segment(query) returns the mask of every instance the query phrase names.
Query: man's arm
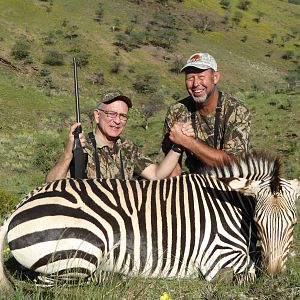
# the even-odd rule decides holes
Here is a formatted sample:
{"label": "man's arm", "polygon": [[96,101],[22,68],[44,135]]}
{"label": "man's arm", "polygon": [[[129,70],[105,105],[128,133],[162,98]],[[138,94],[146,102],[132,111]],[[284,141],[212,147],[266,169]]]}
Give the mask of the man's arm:
{"label": "man's arm", "polygon": [[[74,132],[76,128],[81,124],[79,123],[74,123],[70,128],[67,141],[64,150],[59,159],[54,166],[47,174],[45,180],[47,182],[49,182],[55,180],[66,178],[73,156],[74,136]],[[81,132],[79,136],[82,147],[84,147],[86,142],[84,135]]]}
{"label": "man's arm", "polygon": [[146,179],[153,180],[162,179],[170,176],[170,175],[176,166],[180,157],[181,154],[172,150],[169,151],[169,152],[161,162],[159,165],[155,164],[152,164],[147,167],[142,171],[141,176]]}
{"label": "man's arm", "polygon": [[182,127],[179,123],[175,123],[170,130],[170,140],[175,143],[183,147],[187,150],[194,155],[204,163],[209,166],[217,165],[230,158],[229,154],[222,150],[218,150],[214,148],[209,146],[201,141],[196,140],[195,138],[187,135],[181,135]]}

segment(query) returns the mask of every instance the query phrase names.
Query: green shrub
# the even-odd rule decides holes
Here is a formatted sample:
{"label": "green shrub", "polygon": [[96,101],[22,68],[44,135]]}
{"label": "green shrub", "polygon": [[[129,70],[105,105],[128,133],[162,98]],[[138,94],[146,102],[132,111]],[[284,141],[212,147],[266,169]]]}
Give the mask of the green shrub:
{"label": "green shrub", "polygon": [[181,69],[183,66],[185,62],[185,60],[180,56],[176,56],[173,62],[172,63],[170,70],[170,71],[175,73],[178,74],[179,74]]}
{"label": "green shrub", "polygon": [[219,2],[222,8],[228,10],[230,7],[230,0],[222,0]]}
{"label": "green shrub", "polygon": [[20,39],[16,41],[12,48],[12,56],[16,59],[21,60],[26,58],[29,57],[30,51],[30,43],[24,38],[20,38]]}
{"label": "green shrub", "polygon": [[104,10],[103,3],[99,2],[98,4],[98,8],[96,9],[95,14],[94,20],[99,23],[101,23],[103,20]]}
{"label": "green shrub", "polygon": [[76,55],[76,58],[78,67],[83,67],[87,65],[88,65],[89,61],[89,59],[90,55],[86,53],[80,53]]}
{"label": "green shrub", "polygon": [[55,42],[55,33],[51,31],[52,32],[45,33],[42,39],[45,45],[53,45]]}
{"label": "green shrub", "polygon": [[33,165],[36,167],[45,174],[52,168],[59,157],[60,154],[62,150],[61,141],[61,140],[56,137],[49,136],[44,135],[44,136],[39,137],[36,147],[35,158],[34,156]]}
{"label": "green shrub", "polygon": [[297,4],[295,5],[300,5],[300,0],[288,0],[288,3]]}
{"label": "green shrub", "polygon": [[237,6],[238,8],[246,11],[247,10],[248,10],[251,3],[250,1],[246,0],[240,0]]}
{"label": "green shrub", "polygon": [[62,65],[64,64],[63,55],[63,54],[56,50],[50,50],[45,53],[44,60],[43,62],[46,64],[53,66],[57,66]]}
{"label": "green shrub", "polygon": [[291,50],[289,50],[285,52],[281,57],[286,60],[288,60],[292,59],[293,55],[294,57],[294,52]]}
{"label": "green shrub", "polygon": [[232,18],[232,19],[236,25],[239,25],[243,17],[243,15],[240,11],[236,11],[233,17]]}
{"label": "green shrub", "polygon": [[153,93],[156,91],[159,84],[159,78],[151,73],[147,73],[143,74],[139,74],[136,78],[136,80],[133,84],[134,89],[137,91],[137,92],[146,94],[147,93]]}

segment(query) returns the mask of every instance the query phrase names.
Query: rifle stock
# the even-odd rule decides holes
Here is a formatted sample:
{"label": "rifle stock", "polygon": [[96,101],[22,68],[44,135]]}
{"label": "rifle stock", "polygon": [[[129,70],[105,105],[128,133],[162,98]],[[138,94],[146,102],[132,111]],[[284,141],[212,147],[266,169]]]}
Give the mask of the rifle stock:
{"label": "rifle stock", "polygon": [[[79,135],[82,131],[82,130],[81,126],[78,126],[74,132],[73,158],[70,167],[71,178],[85,178],[86,156],[86,155],[83,150],[82,146],[80,142]],[[74,81],[75,98],[76,108],[76,122],[80,124],[80,105],[79,100],[78,85],[77,68],[77,64],[75,56],[73,59]]]}

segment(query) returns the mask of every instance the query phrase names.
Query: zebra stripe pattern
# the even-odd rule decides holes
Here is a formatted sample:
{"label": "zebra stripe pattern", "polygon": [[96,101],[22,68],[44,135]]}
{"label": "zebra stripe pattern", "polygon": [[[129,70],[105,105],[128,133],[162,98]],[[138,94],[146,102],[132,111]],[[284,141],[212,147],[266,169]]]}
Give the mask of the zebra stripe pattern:
{"label": "zebra stripe pattern", "polygon": [[[253,224],[253,216],[258,226],[258,231],[266,231],[264,220],[269,218],[270,212],[257,203],[259,199],[268,199],[274,197],[274,193],[281,193],[280,199],[284,202],[288,202],[291,208],[295,209],[295,199],[299,194],[299,179],[292,182],[278,179],[278,165],[276,160],[263,157],[249,157],[243,161],[208,171],[204,174],[192,174],[156,181],[124,181],[115,179],[101,180],[78,180],[68,179],[56,181],[36,189],[23,200],[1,229],[0,241],[4,239],[6,233],[11,253],[22,266],[42,274],[65,277],[76,276],[89,278],[97,269],[116,272],[131,276],[160,277],[198,277],[200,272],[207,280],[212,280],[222,268],[230,268],[236,276],[247,280],[255,277],[256,235],[256,228]],[[0,286],[5,284],[1,262],[0,270]],[[256,217],[261,215],[263,219],[259,224]],[[264,243],[270,243],[270,239],[266,238]],[[282,245],[287,252],[289,246]],[[291,238],[284,241],[289,245]],[[284,231],[283,225],[278,231]],[[274,238],[274,245],[279,248]],[[258,236],[265,236],[260,232]],[[283,213],[282,218],[288,214]]]}

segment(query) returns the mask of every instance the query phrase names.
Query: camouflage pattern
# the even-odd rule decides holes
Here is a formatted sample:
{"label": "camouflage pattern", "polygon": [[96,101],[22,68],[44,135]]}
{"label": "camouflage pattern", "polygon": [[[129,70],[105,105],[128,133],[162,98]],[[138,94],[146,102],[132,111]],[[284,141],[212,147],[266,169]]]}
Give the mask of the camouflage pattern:
{"label": "camouflage pattern", "polygon": [[98,106],[98,108],[101,103],[110,103],[116,100],[121,100],[125,102],[128,106],[130,108],[132,107],[132,103],[131,99],[123,94],[120,90],[113,89],[109,91],[108,91],[103,95],[101,100]]}
{"label": "camouflage pattern", "polygon": [[[240,101],[234,98],[230,95],[226,93],[222,93],[222,111],[220,115],[220,121],[217,148],[225,151],[230,154],[238,156],[250,150],[250,129],[251,121],[250,112],[246,106]],[[163,131],[163,138],[168,133],[174,122],[183,122],[191,120],[191,112],[194,111],[194,101],[191,96],[184,99],[170,106],[166,115]],[[209,146],[214,147],[214,136],[215,112],[203,117],[199,112],[195,112],[195,131],[196,139],[204,142]],[[198,168],[202,166],[200,161],[188,152],[186,152],[186,166],[190,172],[194,172]],[[164,153],[166,151],[163,146]]]}
{"label": "camouflage pattern", "polygon": [[[143,155],[139,150],[138,146],[129,140],[119,137],[116,141],[114,145],[113,150],[106,145],[99,145],[99,141],[97,141],[97,149],[100,165],[100,170],[101,178],[133,179],[138,177],[144,169],[153,163],[151,159]],[[87,170],[87,178],[96,178],[96,169],[94,159],[94,148],[91,142],[88,138],[88,144],[86,148],[86,151],[88,155]],[[124,171],[125,178],[122,177],[121,166],[121,156],[122,158],[122,163]]]}

